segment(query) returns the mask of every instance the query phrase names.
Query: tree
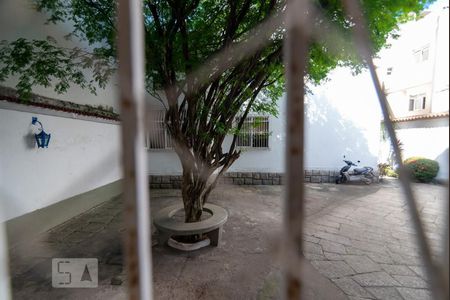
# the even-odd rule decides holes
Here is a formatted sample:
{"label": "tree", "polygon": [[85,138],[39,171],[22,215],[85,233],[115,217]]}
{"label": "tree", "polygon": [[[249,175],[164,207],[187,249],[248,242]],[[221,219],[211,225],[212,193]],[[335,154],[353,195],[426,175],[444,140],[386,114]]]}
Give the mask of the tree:
{"label": "tree", "polygon": [[[174,147],[183,167],[182,194],[187,222],[199,221],[202,213],[202,208],[221,175],[238,159],[240,152],[236,147],[236,141],[245,120],[250,111],[277,114],[276,101],[282,94],[284,88],[282,54],[283,27],[280,23],[274,33],[253,28],[285,10],[285,2],[274,0],[179,0],[143,0],[144,14],[146,69],[146,83],[148,91],[167,105],[165,122],[174,142]],[[0,54],[0,80],[15,74],[21,75],[17,89],[26,96],[35,84],[47,86],[56,81],[55,89],[60,92],[66,91],[71,82],[93,89],[94,83],[105,84],[111,74],[111,62],[116,62],[116,12],[115,2],[111,0],[33,0],[38,10],[49,14],[49,22],[70,22],[75,26],[71,36],[87,41],[93,47],[90,52],[79,49],[61,49],[54,40],[1,42]],[[363,5],[375,51],[380,50],[386,43],[387,38],[394,35],[398,23],[411,12],[419,12],[427,4],[424,0],[392,1],[364,0]],[[364,66],[364,62],[358,60],[355,54],[341,44],[332,45],[315,41],[310,46],[307,80],[312,83],[318,83],[325,78],[328,72],[337,66],[350,66],[357,72]],[[316,0],[311,3],[324,13],[313,20],[316,27],[333,25],[344,39],[350,38],[351,21],[345,16],[340,2],[332,0]],[[261,35],[270,42],[250,53],[231,52],[232,46],[240,43],[245,45],[251,35]],[[225,68],[218,68],[220,61],[215,58],[218,53],[228,53],[224,58],[239,57],[236,63]],[[229,149],[223,149],[223,142],[228,133],[234,135]],[[89,79],[83,75],[82,68],[94,69],[94,79]],[[206,61],[210,72],[201,76],[196,72]],[[159,96],[161,91],[164,99]],[[78,60],[82,63],[72,63]]]}

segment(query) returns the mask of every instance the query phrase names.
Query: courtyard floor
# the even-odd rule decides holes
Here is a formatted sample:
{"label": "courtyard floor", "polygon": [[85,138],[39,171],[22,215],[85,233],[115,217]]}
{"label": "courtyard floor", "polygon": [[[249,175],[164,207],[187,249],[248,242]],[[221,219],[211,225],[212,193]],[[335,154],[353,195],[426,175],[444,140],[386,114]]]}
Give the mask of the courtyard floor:
{"label": "courtyard floor", "polygon": [[[304,248],[306,280],[305,299],[431,299],[415,240],[406,205],[396,181],[386,181],[380,184],[361,185],[306,184],[306,221],[304,233]],[[192,253],[180,252],[161,245],[153,245],[153,268],[154,294],[156,299],[280,299],[280,241],[282,234],[282,208],[283,186],[223,186],[217,187],[210,201],[227,209],[230,217],[224,227],[221,247],[216,248],[208,247]],[[72,219],[29,242],[10,249],[10,265],[14,299],[126,299],[126,278],[124,274],[121,247],[123,228],[121,217],[121,198],[117,197]],[[92,289],[52,289],[51,284],[51,259],[59,257],[93,257],[99,260],[99,287]],[[419,205],[426,232],[436,255],[441,248],[440,234],[445,226],[443,213],[448,198],[445,187],[436,185],[415,184],[414,189],[419,198]],[[180,200],[180,192],[176,190],[151,190],[151,207],[153,212]]]}

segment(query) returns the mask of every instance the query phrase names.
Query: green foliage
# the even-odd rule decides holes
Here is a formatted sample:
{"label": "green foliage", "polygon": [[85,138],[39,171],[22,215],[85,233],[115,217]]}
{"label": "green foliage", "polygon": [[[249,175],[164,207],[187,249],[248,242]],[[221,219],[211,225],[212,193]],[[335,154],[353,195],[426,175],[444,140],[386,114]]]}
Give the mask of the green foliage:
{"label": "green foliage", "polygon": [[[11,76],[18,76],[17,88],[22,99],[28,99],[34,86],[38,85],[48,87],[54,84],[54,90],[59,93],[64,93],[74,83],[95,93],[96,86],[104,87],[114,71],[106,58],[86,53],[78,48],[69,49],[58,47],[55,40],[50,37],[46,40],[27,40],[20,38],[10,43],[3,41],[0,42],[0,82]],[[93,74],[93,78],[87,78],[85,75],[85,69],[91,69]]]}
{"label": "green foliage", "polygon": [[439,166],[438,162],[433,160],[421,157],[412,157],[405,160],[404,164],[408,169],[413,177],[420,182],[430,182],[436,177],[439,170]]}
{"label": "green foliage", "polygon": [[385,177],[383,176],[398,178],[398,175],[392,168],[388,163],[379,163],[378,166],[378,168],[380,176]]}
{"label": "green foliage", "polygon": [[379,163],[378,165],[379,175],[381,176],[385,176],[387,175],[387,171],[390,166],[388,163]]}
{"label": "green foliage", "polygon": [[31,0],[38,11],[45,13],[49,13],[48,23],[55,24],[65,22],[73,24],[75,30],[68,36],[73,36],[81,40],[86,41],[94,47],[93,53],[106,57],[115,57],[116,25],[116,1],[94,0]]}
{"label": "green foliage", "polygon": [[390,167],[386,170],[386,176],[389,177],[398,178],[398,176],[397,172]]}
{"label": "green foliage", "polygon": [[[269,16],[284,7],[284,1],[256,0],[221,1],[211,0],[193,0],[178,2],[159,0],[144,1],[144,21],[145,25],[147,85],[152,92],[165,86],[172,80],[182,83],[187,73],[197,68],[214,55],[229,45],[244,41],[251,30]],[[24,50],[16,52],[15,59],[10,59],[11,51],[3,50],[0,59],[0,81],[11,75],[20,74],[21,78],[17,88],[21,94],[28,94],[34,85],[50,86],[52,79],[58,80],[54,87],[59,94],[65,92],[70,84],[78,84],[95,92],[91,80],[84,78],[80,69],[87,67],[73,62],[73,53],[58,47],[53,43],[41,41],[26,42],[22,39],[12,43],[2,42],[1,48],[16,49],[22,44]],[[93,47],[92,55],[103,58],[107,61],[116,60],[116,0],[32,0],[36,8],[49,15],[48,23],[70,22],[75,30],[69,35],[88,42]],[[275,101],[279,98],[284,88],[281,53],[277,53],[278,59],[269,59],[277,47],[281,47],[282,29],[271,37],[272,42],[254,56],[262,63],[243,64],[239,69],[249,74],[243,78],[236,76],[232,79],[242,81],[241,89],[251,89],[246,93],[257,92]],[[421,0],[399,1],[388,1],[366,0],[362,5],[369,25],[371,39],[376,52],[385,45],[387,37],[394,36],[399,21],[406,21],[410,12],[420,12],[429,1]],[[320,83],[332,69],[339,65],[351,66],[357,74],[363,65],[348,48],[334,44],[335,50],[329,45],[315,42],[311,45],[308,77],[311,83]],[[340,1],[321,1],[314,2],[323,12],[329,23],[338,28],[344,37],[349,37],[351,27],[343,12]],[[248,81],[262,71],[267,75],[261,87],[246,87]],[[274,102],[260,103],[256,101],[254,110],[276,114]],[[100,75],[101,69],[94,78],[102,87],[108,75]],[[230,71],[235,72],[238,68],[223,72],[221,78],[229,80]],[[43,53],[49,54],[46,59],[42,58]],[[232,91],[223,88],[226,94]],[[228,87],[236,82],[227,83]]]}

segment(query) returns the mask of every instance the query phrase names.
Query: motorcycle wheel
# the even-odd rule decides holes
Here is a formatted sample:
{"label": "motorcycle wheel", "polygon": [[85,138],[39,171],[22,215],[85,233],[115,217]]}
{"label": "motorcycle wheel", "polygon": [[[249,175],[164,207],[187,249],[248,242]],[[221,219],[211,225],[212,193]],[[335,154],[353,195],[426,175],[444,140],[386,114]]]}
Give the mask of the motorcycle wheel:
{"label": "motorcycle wheel", "polygon": [[366,185],[370,185],[372,182],[372,178],[368,177],[364,177],[363,181]]}

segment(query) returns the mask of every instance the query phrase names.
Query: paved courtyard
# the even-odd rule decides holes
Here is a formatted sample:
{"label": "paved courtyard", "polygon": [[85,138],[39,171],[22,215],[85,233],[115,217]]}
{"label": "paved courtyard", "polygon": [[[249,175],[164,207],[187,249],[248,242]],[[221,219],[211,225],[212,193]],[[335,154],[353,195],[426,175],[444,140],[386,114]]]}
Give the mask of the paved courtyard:
{"label": "paved courtyard", "polygon": [[[305,299],[431,299],[412,229],[401,192],[394,180],[369,186],[358,185],[307,184],[306,207],[306,227],[304,232],[305,280]],[[280,299],[280,267],[279,242],[281,235],[283,186],[220,186],[211,197],[211,203],[217,203],[229,211],[229,221],[224,225],[223,242],[219,248],[208,247],[192,253],[180,252],[161,245],[153,245],[154,293],[156,299]],[[123,268],[121,245],[123,226],[121,218],[121,198],[117,197],[59,226],[29,242],[10,250],[11,266],[14,299],[126,299],[126,279]],[[99,289],[52,289],[51,284],[51,259],[55,257],[96,257],[99,261]],[[414,189],[419,197],[419,207],[434,253],[440,253],[440,234],[444,226],[443,213],[447,199],[445,186],[415,184]],[[152,190],[152,212],[181,200],[178,190]]]}

